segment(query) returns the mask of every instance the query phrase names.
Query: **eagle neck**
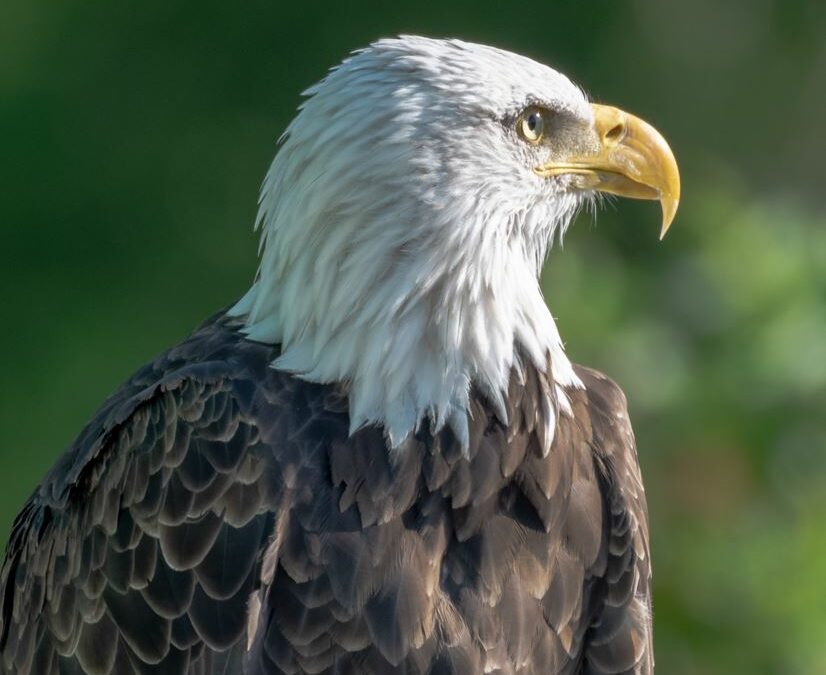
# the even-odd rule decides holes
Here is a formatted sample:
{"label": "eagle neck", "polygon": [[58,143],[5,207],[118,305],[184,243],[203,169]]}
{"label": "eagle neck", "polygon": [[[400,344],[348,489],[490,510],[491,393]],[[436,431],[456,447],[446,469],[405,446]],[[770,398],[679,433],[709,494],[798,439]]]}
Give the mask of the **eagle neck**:
{"label": "eagle neck", "polygon": [[[536,255],[526,256],[516,247],[506,243],[489,256],[476,250],[471,259],[465,246],[449,264],[441,257],[424,266],[419,257],[400,258],[366,289],[361,278],[372,270],[343,263],[328,273],[337,277],[329,279],[299,256],[286,275],[275,278],[262,269],[252,289],[230,312],[244,317],[249,337],[282,347],[272,366],[314,383],[345,382],[349,393],[351,433],[371,424],[384,427],[390,448],[402,448],[407,437],[421,429],[435,433],[447,425],[464,447],[468,447],[470,398],[472,390],[484,397],[501,421],[507,424],[511,383],[524,381],[526,368],[535,369],[548,382],[547,399],[541,404],[548,450],[558,414],[567,410],[566,388],[580,384],[567,357],[554,320],[546,306],[537,278]],[[346,299],[341,290],[362,288]],[[294,279],[303,270],[314,270],[312,275]],[[332,289],[327,297],[316,288]]]}

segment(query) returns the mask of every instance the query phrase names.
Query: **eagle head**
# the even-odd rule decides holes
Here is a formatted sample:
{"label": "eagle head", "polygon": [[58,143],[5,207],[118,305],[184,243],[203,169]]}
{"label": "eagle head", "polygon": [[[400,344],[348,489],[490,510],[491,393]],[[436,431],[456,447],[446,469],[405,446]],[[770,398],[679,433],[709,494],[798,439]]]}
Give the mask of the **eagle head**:
{"label": "eagle head", "polygon": [[564,352],[555,323],[543,299],[538,279],[549,244],[564,232],[579,208],[602,192],[662,202],[662,235],[672,221],[679,199],[679,178],[674,157],[660,134],[638,118],[612,107],[593,104],[565,75],[532,60],[499,49],[458,41],[405,36],[379,41],[351,55],[305,92],[306,98],[280,140],[280,146],[262,186],[258,222],[262,232],[260,267],[252,288],[230,312],[243,318],[249,338],[281,346],[272,365],[314,382],[342,382],[348,388],[352,432],[367,424],[383,425],[392,448],[401,448],[409,434],[427,423],[433,432],[447,425],[466,444],[469,396],[475,388],[504,419],[508,384],[528,364],[547,374],[550,387],[549,439],[557,414],[566,412],[565,388],[581,386]]}

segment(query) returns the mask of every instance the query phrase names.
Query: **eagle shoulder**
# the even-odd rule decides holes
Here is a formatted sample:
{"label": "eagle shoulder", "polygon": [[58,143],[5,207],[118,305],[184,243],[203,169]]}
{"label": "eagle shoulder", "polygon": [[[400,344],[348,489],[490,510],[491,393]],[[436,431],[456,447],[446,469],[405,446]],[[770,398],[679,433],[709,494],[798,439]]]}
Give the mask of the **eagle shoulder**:
{"label": "eagle shoulder", "polygon": [[237,333],[214,320],[130,378],[102,407],[40,485],[16,519],[0,576],[0,673],[50,675],[65,672],[130,675],[145,672],[202,672],[221,671],[218,661],[235,659],[246,625],[247,602],[257,578],[261,552],[271,529],[274,494],[265,477],[270,454],[261,450],[264,431],[257,417],[255,381],[265,378],[271,348],[240,341]]}
{"label": "eagle shoulder", "polygon": [[586,639],[585,659],[590,673],[628,672],[639,673],[653,673],[653,653],[651,611],[651,570],[647,506],[634,436],[629,417],[626,396],[616,382],[598,371],[577,365],[575,369],[585,387],[584,392],[574,401],[575,425],[591,447],[599,472],[606,516],[604,526],[606,543],[601,568],[600,609]]}

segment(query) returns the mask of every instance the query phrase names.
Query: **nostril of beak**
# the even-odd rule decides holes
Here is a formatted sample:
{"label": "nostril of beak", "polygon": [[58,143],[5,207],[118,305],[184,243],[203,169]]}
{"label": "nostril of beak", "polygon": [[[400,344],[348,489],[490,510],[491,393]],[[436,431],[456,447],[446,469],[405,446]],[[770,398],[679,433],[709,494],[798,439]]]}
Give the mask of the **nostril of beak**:
{"label": "nostril of beak", "polygon": [[595,125],[595,129],[599,142],[605,147],[611,148],[624,141],[628,132],[627,116],[622,110],[609,106],[604,106],[594,105],[596,114]]}
{"label": "nostril of beak", "polygon": [[618,122],[609,129],[604,135],[604,142],[614,144],[620,142],[624,137],[626,129],[624,122]]}

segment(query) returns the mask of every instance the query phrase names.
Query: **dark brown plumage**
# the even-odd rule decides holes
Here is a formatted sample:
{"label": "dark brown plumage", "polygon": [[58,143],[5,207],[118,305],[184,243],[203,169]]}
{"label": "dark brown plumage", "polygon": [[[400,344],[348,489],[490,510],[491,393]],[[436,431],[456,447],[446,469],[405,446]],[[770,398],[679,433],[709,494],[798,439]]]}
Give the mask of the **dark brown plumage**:
{"label": "dark brown plumage", "polygon": [[494,673],[650,673],[652,666],[646,506],[624,397],[614,383],[592,370],[577,369],[587,390],[570,392],[574,415],[560,418],[551,452],[543,459],[539,450],[539,389],[548,386],[543,376],[529,368],[524,385],[513,381],[508,402],[509,424],[503,426],[480,397],[472,399],[470,458],[465,459],[450,433],[420,433],[400,451],[389,454],[381,430],[367,427],[349,438],[346,389],[307,383],[270,368],[274,348],[245,340],[231,320],[218,316],[138,373],[110,398],[41,484],[17,518],[2,571],[2,672],[23,675],[186,675],[312,673],[481,673],[486,665]]}

